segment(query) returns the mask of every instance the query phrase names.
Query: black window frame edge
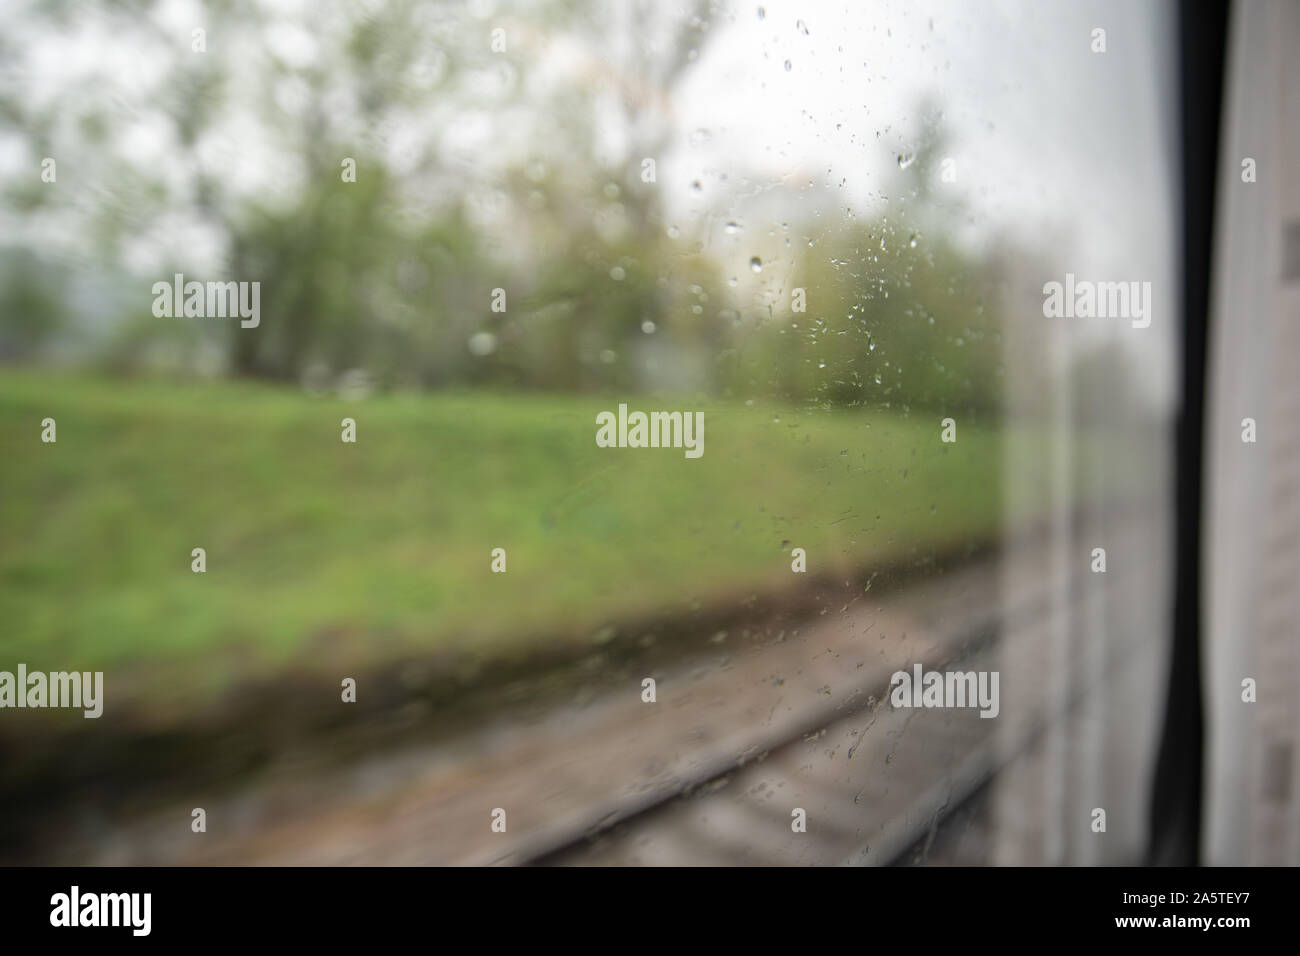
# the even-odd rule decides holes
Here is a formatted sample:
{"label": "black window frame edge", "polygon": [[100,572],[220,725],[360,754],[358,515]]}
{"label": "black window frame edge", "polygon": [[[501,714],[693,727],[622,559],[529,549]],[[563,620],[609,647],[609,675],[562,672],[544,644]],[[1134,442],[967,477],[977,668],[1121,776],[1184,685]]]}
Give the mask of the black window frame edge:
{"label": "black window frame edge", "polygon": [[1230,0],[1183,0],[1178,14],[1180,135],[1182,156],[1182,326],[1181,401],[1176,423],[1173,621],[1167,696],[1151,795],[1147,864],[1155,866],[1191,866],[1201,864],[1205,714],[1202,693],[1201,635],[1202,611],[1201,582],[1206,360],[1214,237],[1214,222]]}

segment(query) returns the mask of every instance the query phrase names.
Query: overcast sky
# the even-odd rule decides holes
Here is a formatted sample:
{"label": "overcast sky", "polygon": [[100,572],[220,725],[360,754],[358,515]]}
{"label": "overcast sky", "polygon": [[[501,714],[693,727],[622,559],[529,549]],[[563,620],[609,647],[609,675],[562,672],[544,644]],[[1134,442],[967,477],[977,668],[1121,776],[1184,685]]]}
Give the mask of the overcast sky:
{"label": "overcast sky", "polygon": [[[1010,1],[859,3],[767,0],[729,5],[695,70],[673,100],[680,131],[678,152],[666,162],[668,182],[681,184],[739,164],[756,175],[756,186],[781,182],[795,190],[814,180],[809,202],[834,193],[841,208],[889,210],[899,184],[897,156],[909,154],[921,126],[914,109],[927,93],[941,106],[958,182],[944,185],[967,207],[962,236],[967,243],[1008,232],[1029,247],[1051,249],[1052,258],[1082,279],[1152,281],[1157,315],[1151,328],[1139,331],[1101,322],[1081,323],[1071,332],[1089,340],[1114,337],[1140,358],[1151,396],[1167,395],[1173,383],[1178,178],[1173,6],[1164,2],[1056,3]],[[719,210],[704,196],[679,188],[669,192],[671,207],[683,218],[715,216],[710,245],[739,272],[754,250],[773,250],[772,223],[743,221],[744,208]],[[1092,30],[1106,29],[1106,53],[1092,53]],[[732,219],[743,223],[742,232],[719,231]]]}

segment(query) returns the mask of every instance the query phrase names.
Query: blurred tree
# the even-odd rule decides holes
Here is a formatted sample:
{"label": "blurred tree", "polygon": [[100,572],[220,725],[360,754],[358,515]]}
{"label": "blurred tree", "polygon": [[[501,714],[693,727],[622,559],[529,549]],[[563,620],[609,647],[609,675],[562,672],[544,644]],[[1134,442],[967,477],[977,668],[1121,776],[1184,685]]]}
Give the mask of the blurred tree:
{"label": "blurred tree", "polygon": [[[77,175],[53,190],[26,184],[8,191],[32,235],[39,225],[94,249],[136,289],[201,262],[208,278],[261,282],[263,322],[254,330],[228,325],[168,337],[169,347],[201,349],[219,332],[233,374],[291,381],[364,368],[382,382],[431,386],[475,382],[551,389],[714,388],[831,403],[990,409],[998,404],[1000,360],[994,250],[978,258],[947,238],[960,211],[936,184],[948,137],[937,103],[918,103],[913,149],[898,156],[899,182],[888,216],[838,222],[798,264],[792,285],[815,291],[808,314],[780,312],[742,323],[715,260],[665,232],[665,185],[641,178],[643,160],[663,160],[676,133],[672,100],[713,33],[714,4],[696,0],[667,11],[658,3],[546,0],[523,14],[505,8],[484,18],[459,3],[416,0],[286,10],[254,0],[225,0],[205,7],[205,53],[164,4],[139,1],[92,9],[103,34],[130,37],[131,64],[104,56],[99,70],[35,99],[18,96],[13,77],[0,76],[0,123],[23,138],[32,157],[56,152]],[[9,332],[10,348],[29,348],[36,328],[49,334],[56,295],[27,283],[10,290],[27,332]],[[115,356],[143,355],[150,298],[140,291]],[[70,8],[56,2],[37,8],[48,29],[66,29]],[[507,294],[506,312],[489,308],[495,288]],[[342,175],[345,159],[355,162],[355,182]]]}
{"label": "blurred tree", "polygon": [[807,290],[808,312],[793,312],[790,297],[773,319],[743,333],[752,340],[736,351],[732,373],[737,391],[757,390],[787,400],[908,409],[913,406],[986,415],[996,413],[1001,407],[1002,304],[992,263],[997,249],[976,257],[950,238],[959,208],[935,190],[949,137],[935,103],[924,99],[913,112],[920,126],[912,149],[897,156],[900,184],[889,210],[864,220],[840,219],[817,242],[815,252],[802,254],[789,286]]}
{"label": "blurred tree", "polygon": [[64,302],[55,292],[59,285],[57,275],[30,251],[21,249],[8,251],[0,257],[0,361],[26,360],[36,355],[63,328],[67,326],[69,318]]}
{"label": "blurred tree", "polygon": [[[0,77],[0,123],[26,140],[30,153],[57,153],[78,170],[71,188],[9,190],[31,216],[64,223],[63,235],[94,239],[104,260],[133,274],[155,252],[151,273],[167,276],[200,255],[174,238],[197,236],[218,254],[201,278],[261,281],[264,320],[257,329],[227,328],[229,364],[233,373],[291,381],[310,369],[366,367],[381,378],[424,384],[494,380],[556,388],[615,381],[630,369],[600,359],[648,321],[667,328],[680,270],[663,240],[661,191],[636,179],[641,156],[661,157],[673,130],[668,103],[706,39],[710,5],[702,0],[670,14],[653,2],[608,4],[590,0],[548,0],[521,14],[505,8],[484,19],[460,3],[420,0],[305,8],[296,14],[256,0],[229,0],[205,5],[203,49],[165,4],[140,1],[86,10],[104,35],[127,37],[135,63],[114,72],[115,57],[40,100],[24,99],[10,77]],[[32,13],[48,31],[72,25],[68,5],[48,2]],[[508,319],[487,310],[492,288],[507,288],[512,301]],[[543,184],[519,175],[540,164],[551,172]],[[514,322],[523,311],[546,313],[559,321]],[[355,160],[355,183],[340,176],[343,158]],[[504,334],[510,348],[495,359],[493,343]],[[622,261],[627,279],[610,280],[610,271]],[[534,206],[539,189],[547,194],[544,216]]]}

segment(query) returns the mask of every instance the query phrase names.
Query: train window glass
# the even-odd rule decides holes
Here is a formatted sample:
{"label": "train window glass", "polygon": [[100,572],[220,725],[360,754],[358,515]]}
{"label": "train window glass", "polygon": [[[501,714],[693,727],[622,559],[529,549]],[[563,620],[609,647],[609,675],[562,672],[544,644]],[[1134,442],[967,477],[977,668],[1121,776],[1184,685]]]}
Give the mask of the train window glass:
{"label": "train window glass", "polygon": [[[375,3],[259,4],[244,12],[90,4],[32,8],[4,40],[0,158],[8,183],[0,324],[0,428],[8,453],[0,477],[3,655],[36,671],[103,673],[106,712],[98,722],[35,708],[0,726],[15,859],[83,863],[1132,863],[1143,846],[1168,620],[1177,297],[1173,5],[897,2]],[[192,842],[161,825],[199,781],[232,829],[221,841]]]}

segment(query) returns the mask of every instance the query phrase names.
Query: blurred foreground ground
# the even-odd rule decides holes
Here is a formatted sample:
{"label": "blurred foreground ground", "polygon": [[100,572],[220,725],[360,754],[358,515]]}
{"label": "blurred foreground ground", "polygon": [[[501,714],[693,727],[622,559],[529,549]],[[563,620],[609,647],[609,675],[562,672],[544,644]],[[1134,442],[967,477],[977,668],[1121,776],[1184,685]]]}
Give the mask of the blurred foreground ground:
{"label": "blurred foreground ground", "polygon": [[[947,575],[815,616],[776,640],[733,650],[726,639],[657,673],[658,702],[641,703],[639,679],[585,688],[576,698],[539,712],[503,706],[501,718],[437,744],[376,753],[324,774],[289,756],[241,791],[215,800],[200,796],[137,819],[104,819],[43,855],[48,862],[111,864],[489,864],[534,862],[667,865],[891,863],[912,847],[913,862],[1012,862],[1034,853],[1023,825],[1034,813],[1017,803],[1041,800],[1044,732],[1074,734],[1100,698],[1143,700],[1154,670],[1154,642],[1133,640],[1150,620],[1142,577],[1110,581],[1109,614],[1126,622],[1101,674],[1085,665],[1092,649],[1080,641],[1069,651],[1074,690],[1066,699],[1051,699],[1049,633],[1053,614],[1082,612],[1054,607],[1049,591],[1050,547],[1043,539],[1015,542],[1002,562],[990,557]],[[1002,670],[1000,719],[979,719],[978,710],[893,710],[885,700],[890,672],[918,661],[933,669]],[[1162,545],[1138,514],[1110,516],[1111,543],[1137,568]],[[1111,789],[1141,790],[1122,768],[1138,759],[1141,742],[1121,730],[1105,743]],[[934,839],[941,822],[997,770],[1001,797],[961,816],[962,836]],[[207,808],[208,833],[189,832],[189,811],[196,804]],[[790,832],[793,807],[807,810],[808,833]],[[492,810],[507,810],[507,833],[490,832]]]}

